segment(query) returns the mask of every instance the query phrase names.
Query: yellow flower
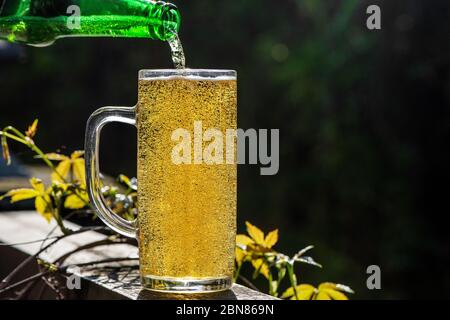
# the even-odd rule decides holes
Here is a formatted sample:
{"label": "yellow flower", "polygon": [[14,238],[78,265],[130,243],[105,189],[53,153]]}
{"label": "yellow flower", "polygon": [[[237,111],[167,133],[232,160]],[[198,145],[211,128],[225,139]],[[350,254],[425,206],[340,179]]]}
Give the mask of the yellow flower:
{"label": "yellow flower", "polygon": [[[240,266],[245,260],[247,256],[253,252],[254,253],[261,254],[267,252],[273,251],[272,248],[278,241],[278,229],[274,230],[270,232],[265,236],[263,232],[260,229],[248,222],[246,222],[247,232],[249,236],[240,234],[236,236],[236,240],[237,246],[235,252],[237,264]],[[269,272],[270,274],[269,266],[264,261],[262,257],[258,259],[252,259],[251,262],[254,268],[265,277],[269,279]]]}
{"label": "yellow flower", "polygon": [[64,207],[70,209],[80,209],[85,207],[89,201],[87,193],[84,191],[79,191],[81,192],[73,191],[76,193],[73,193],[67,196],[64,202]]}
{"label": "yellow flower", "polygon": [[83,157],[84,151],[74,151],[70,157],[56,153],[50,153],[46,155],[49,160],[56,161],[60,161],[54,172],[53,172],[51,177],[54,182],[64,183],[71,176],[72,181],[85,186],[85,163]]}
{"label": "yellow flower", "polygon": [[26,136],[31,139],[34,137],[37,131],[38,119],[35,119],[32,124],[28,127],[28,129],[25,133]]}
{"label": "yellow flower", "polygon": [[89,200],[85,187],[83,185],[81,188],[73,185],[69,183],[62,183],[53,179],[52,183],[53,189],[65,193],[66,196],[64,200],[64,207],[68,209],[82,209],[88,204]]}
{"label": "yellow flower", "polygon": [[30,181],[32,188],[25,188],[15,189],[11,190],[1,197],[0,196],[0,200],[6,197],[10,197],[12,203],[24,200],[31,199],[35,199],[35,207],[38,212],[49,222],[52,217],[52,212],[53,208],[52,203],[50,196],[51,188],[46,189],[42,181],[36,178],[32,178]]}
{"label": "yellow flower", "polygon": [[301,284],[295,287],[295,291],[293,287],[288,288],[282,295],[281,298],[285,299],[289,298],[292,300],[348,300],[348,297],[342,292],[349,293],[354,293],[350,287],[340,284],[326,282],[321,284],[316,288],[309,284]]}

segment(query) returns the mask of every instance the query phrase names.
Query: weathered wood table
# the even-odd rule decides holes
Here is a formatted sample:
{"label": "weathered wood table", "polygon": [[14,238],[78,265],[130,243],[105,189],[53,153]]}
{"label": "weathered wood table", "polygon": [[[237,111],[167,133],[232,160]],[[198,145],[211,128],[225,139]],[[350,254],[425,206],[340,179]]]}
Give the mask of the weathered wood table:
{"label": "weathered wood table", "polygon": [[[94,261],[119,258],[127,258],[127,261],[111,262],[81,267],[68,267],[64,277],[71,277],[75,279],[79,277],[80,289],[73,288],[71,297],[79,299],[131,299],[135,300],[144,299],[196,299],[271,300],[276,298],[237,284],[227,291],[205,294],[167,294],[151,292],[142,288],[139,277],[138,266],[138,250],[136,246],[129,244],[115,244],[99,246],[81,251],[73,254],[63,264],[67,266],[77,265]],[[55,227],[55,223],[48,223],[34,211],[17,211],[15,212],[0,212],[0,242],[6,244],[21,243],[44,239],[51,230]],[[62,239],[39,256],[43,261],[51,262],[79,247],[94,242],[106,239],[106,235],[92,231],[88,231]],[[12,246],[0,246],[0,277],[3,278],[22,260],[28,256],[35,254],[41,246],[41,242]],[[66,226],[74,230],[81,228],[70,222],[65,222]],[[53,235],[60,235],[59,231]]]}

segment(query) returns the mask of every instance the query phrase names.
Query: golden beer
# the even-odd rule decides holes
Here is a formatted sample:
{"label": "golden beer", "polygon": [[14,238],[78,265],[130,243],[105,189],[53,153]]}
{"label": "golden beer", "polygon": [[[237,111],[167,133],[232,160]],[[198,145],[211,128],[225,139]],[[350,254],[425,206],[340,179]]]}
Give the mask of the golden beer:
{"label": "golden beer", "polygon": [[[174,77],[166,79],[144,79],[139,81],[139,96],[137,108],[138,146],[138,209],[140,260],[141,273],[145,281],[148,276],[153,281],[159,278],[191,278],[200,279],[232,277],[234,266],[235,232],[236,228],[236,178],[237,172],[235,164],[174,164],[171,154],[176,143],[171,138],[173,132],[179,128],[184,128],[191,132],[194,141],[194,122],[201,121],[203,128],[216,128],[225,134],[227,129],[236,129],[236,80],[209,80]],[[202,151],[206,146],[206,142],[202,142]]]}
{"label": "golden beer", "polygon": [[[88,120],[86,134],[86,155],[87,187],[90,199],[100,218],[114,230],[124,235],[137,238],[139,243],[140,270],[143,287],[153,290],[183,292],[195,292],[225,290],[232,285],[236,229],[237,174],[236,159],[236,138],[229,139],[228,131],[236,132],[237,101],[236,75],[235,71],[182,69],[178,70],[143,70],[139,72],[138,104],[134,107],[104,107],[94,112]],[[107,208],[101,194],[98,153],[101,128],[108,122],[122,122],[136,125],[138,134],[137,167],[138,189],[138,218],[136,222],[129,222],[119,217]],[[174,158],[179,145],[184,146],[182,162]],[[184,133],[177,137],[178,132]]]}

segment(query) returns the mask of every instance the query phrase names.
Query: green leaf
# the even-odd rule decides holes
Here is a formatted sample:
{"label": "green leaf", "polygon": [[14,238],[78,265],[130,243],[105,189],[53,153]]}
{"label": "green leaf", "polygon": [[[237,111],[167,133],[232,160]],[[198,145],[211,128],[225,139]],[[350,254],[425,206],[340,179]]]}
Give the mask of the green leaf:
{"label": "green leaf", "polygon": [[257,260],[252,260],[251,262],[255,270],[254,275],[253,273],[253,278],[256,278],[258,274],[262,274],[266,279],[269,279],[270,275],[270,270],[268,266],[264,261],[263,259],[255,259]]}
{"label": "green leaf", "polygon": [[270,289],[269,289],[271,293],[276,293],[278,290],[278,281],[270,281],[269,283]]}
{"label": "green leaf", "polygon": [[123,218],[129,221],[134,221],[136,218],[133,213],[129,212],[131,211],[127,211],[123,214]]}
{"label": "green leaf", "polygon": [[119,183],[120,183],[126,186],[126,187],[131,189],[132,187],[131,181],[126,175],[120,174],[118,177],[118,179]]}
{"label": "green leaf", "polygon": [[286,269],[285,267],[281,267],[278,271],[278,277],[277,281],[280,282],[283,280],[286,275]]}

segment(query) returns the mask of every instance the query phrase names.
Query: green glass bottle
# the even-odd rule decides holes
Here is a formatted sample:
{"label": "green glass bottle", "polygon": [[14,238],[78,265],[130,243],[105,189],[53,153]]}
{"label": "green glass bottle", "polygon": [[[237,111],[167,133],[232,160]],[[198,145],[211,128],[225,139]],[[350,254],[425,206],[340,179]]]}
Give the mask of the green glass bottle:
{"label": "green glass bottle", "polygon": [[13,42],[23,43],[36,46],[44,46],[49,45],[59,38],[68,37],[125,37],[146,38],[167,41],[173,38],[179,30],[180,22],[180,15],[178,9],[172,4],[160,1],[156,2],[148,0],[0,0],[0,37]]}

